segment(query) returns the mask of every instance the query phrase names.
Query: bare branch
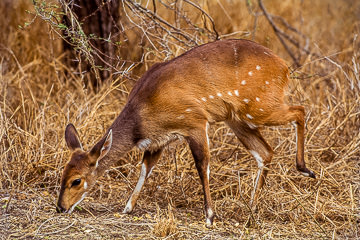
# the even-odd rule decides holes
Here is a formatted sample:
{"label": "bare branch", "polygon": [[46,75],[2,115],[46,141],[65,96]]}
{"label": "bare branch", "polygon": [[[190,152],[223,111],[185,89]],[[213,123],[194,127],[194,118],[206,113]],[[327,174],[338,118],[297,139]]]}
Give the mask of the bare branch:
{"label": "bare branch", "polygon": [[201,7],[192,2],[188,0],[185,0],[183,1],[193,6],[199,10],[205,15],[206,15],[211,22],[212,23],[213,31],[214,31],[216,35],[215,39],[217,40],[219,39],[219,35],[216,29],[215,24],[213,18],[206,13]]}
{"label": "bare branch", "polygon": [[284,47],[285,49],[293,60],[296,66],[300,66],[300,64],[298,60],[293,53],[290,48],[286,43],[283,38],[283,35],[285,35],[276,25],[273,21],[271,16],[266,10],[262,2],[262,0],[258,0],[259,5],[265,16],[269,22],[273,29],[275,33]]}

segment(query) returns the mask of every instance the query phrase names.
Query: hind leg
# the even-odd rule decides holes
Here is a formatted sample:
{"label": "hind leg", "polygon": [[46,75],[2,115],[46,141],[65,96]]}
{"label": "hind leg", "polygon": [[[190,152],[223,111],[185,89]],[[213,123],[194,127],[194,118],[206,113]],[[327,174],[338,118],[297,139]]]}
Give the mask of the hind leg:
{"label": "hind leg", "polygon": [[258,170],[254,188],[251,199],[250,205],[253,210],[256,208],[257,199],[265,181],[268,172],[268,168],[273,156],[273,151],[263,138],[260,133],[258,129],[251,129],[247,124],[240,122],[231,120],[233,121],[227,121],[228,126],[233,130],[235,134],[238,138],[255,158],[258,164]]}
{"label": "hind leg", "polygon": [[272,113],[266,122],[266,125],[283,125],[291,122],[295,125],[296,129],[296,144],[297,148],[296,153],[296,167],[299,172],[303,175],[308,177],[315,178],[315,174],[307,168],[304,159],[304,143],[305,121],[304,119],[305,115],[304,106],[291,106],[283,105],[282,107]]}
{"label": "hind leg", "polygon": [[202,127],[198,128],[197,130],[192,132],[186,139],[188,143],[191,150],[200,179],[203,188],[204,196],[204,207],[206,218],[206,226],[209,227],[213,224],[213,220],[215,215],[213,211],[213,206],[210,193],[209,182],[210,172],[209,165],[210,155],[208,143],[207,124]]}

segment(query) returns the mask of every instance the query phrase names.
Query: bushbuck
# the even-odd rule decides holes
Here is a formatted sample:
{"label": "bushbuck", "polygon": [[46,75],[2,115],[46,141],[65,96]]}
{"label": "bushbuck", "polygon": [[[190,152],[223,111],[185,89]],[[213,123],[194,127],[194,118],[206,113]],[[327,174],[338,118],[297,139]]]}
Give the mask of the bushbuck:
{"label": "bushbuck", "polygon": [[130,213],[134,207],[144,184],[161,155],[165,146],[178,139],[186,140],[192,153],[204,192],[206,224],[211,226],[215,215],[209,187],[209,163],[210,159],[208,131],[209,123],[224,122],[232,129],[236,136],[257,161],[258,170],[250,205],[255,206],[260,191],[265,181],[273,154],[272,148],[266,143],[259,130],[260,126],[273,126],[293,123],[296,127],[296,169],[305,176],[315,178],[314,173],[306,167],[304,160],[304,106],[288,106],[284,101],[284,92],[288,82],[289,70],[285,63],[269,49],[249,40],[220,40],[199,46],[167,62],[155,64],[138,80],[129,95],[127,103],[121,112],[98,142],[88,151],[83,150],[78,134],[72,123],[66,127],[65,134],[66,143],[72,154],[63,172],[57,208],[59,212],[72,212],[74,208],[86,195],[96,180],[112,162],[136,146],[144,152],[140,176],[123,212]]}

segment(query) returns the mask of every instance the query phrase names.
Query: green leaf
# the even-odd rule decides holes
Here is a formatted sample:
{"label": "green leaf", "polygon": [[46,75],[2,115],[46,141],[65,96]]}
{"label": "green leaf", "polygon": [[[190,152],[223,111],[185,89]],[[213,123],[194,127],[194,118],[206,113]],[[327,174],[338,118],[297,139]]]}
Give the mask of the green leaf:
{"label": "green leaf", "polygon": [[58,23],[58,28],[63,29],[67,29],[67,26],[61,23],[59,25]]}
{"label": "green leaf", "polygon": [[82,211],[82,208],[79,206],[74,207],[80,211]]}

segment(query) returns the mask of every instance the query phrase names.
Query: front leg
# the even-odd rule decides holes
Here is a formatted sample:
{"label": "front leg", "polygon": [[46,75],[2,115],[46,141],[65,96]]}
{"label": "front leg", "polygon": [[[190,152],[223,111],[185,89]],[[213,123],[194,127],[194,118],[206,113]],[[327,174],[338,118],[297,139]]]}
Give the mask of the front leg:
{"label": "front leg", "polygon": [[124,207],[123,213],[130,213],[133,209],[140,194],[142,188],[146,180],[150,175],[153,168],[155,166],[159,159],[161,155],[162,151],[162,149],[158,150],[154,152],[146,151],[144,153],[141,171],[140,176],[137,183],[135,188],[128,201],[125,208]]}
{"label": "front leg", "polygon": [[213,224],[213,220],[215,215],[213,211],[213,206],[210,193],[209,184],[209,177],[210,173],[209,164],[210,155],[208,143],[207,126],[205,126],[204,129],[199,130],[191,134],[187,139],[190,148],[194,158],[196,167],[201,181],[204,193],[204,202],[205,206],[206,224],[208,228]]}

